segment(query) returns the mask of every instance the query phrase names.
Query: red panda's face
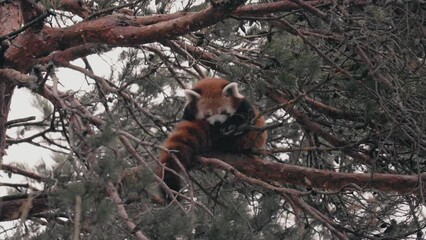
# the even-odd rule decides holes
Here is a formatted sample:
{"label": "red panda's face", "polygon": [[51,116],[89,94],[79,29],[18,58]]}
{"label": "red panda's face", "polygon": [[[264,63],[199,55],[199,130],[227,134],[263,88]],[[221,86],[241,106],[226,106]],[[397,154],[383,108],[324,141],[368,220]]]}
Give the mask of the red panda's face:
{"label": "red panda's face", "polygon": [[195,119],[206,119],[211,125],[222,124],[237,111],[238,103],[245,97],[239,93],[237,83],[231,83],[222,79],[205,79],[197,83],[192,90],[185,90],[187,101],[187,106],[191,104],[195,107],[194,111]]}

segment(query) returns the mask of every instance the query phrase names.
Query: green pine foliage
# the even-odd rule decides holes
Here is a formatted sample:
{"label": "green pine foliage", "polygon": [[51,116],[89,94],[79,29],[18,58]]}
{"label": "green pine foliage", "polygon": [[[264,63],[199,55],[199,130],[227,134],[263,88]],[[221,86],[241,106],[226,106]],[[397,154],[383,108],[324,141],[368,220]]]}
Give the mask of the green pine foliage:
{"label": "green pine foliage", "polygon": [[[181,83],[189,85],[197,80],[197,70],[209,76],[219,76],[238,82],[243,94],[260,109],[269,125],[267,149],[294,148],[311,148],[307,150],[274,153],[259,156],[270,161],[344,173],[372,173],[416,175],[426,171],[426,146],[424,34],[410,29],[423,29],[425,7],[415,2],[374,1],[366,6],[357,6],[353,0],[345,6],[338,2],[317,7],[328,16],[323,18],[305,9],[273,13],[262,17],[238,15],[193,34],[167,39],[163,42],[123,48],[110,73],[94,73],[108,78],[110,84],[122,89],[113,93],[107,91],[99,84],[88,78],[89,89],[68,96],[77,98],[82,106],[105,123],[101,126],[93,125],[87,115],[80,118],[82,129],[78,130],[70,119],[79,109],[56,109],[44,99],[37,97],[35,103],[44,116],[43,127],[53,128],[39,145],[52,146],[55,164],[51,170],[45,166],[38,166],[37,171],[49,178],[40,189],[50,196],[48,203],[51,210],[32,215],[13,237],[37,239],[75,239],[76,198],[81,197],[82,201],[77,211],[81,212],[79,239],[135,239],[134,231],[140,230],[151,239],[257,239],[261,240],[288,239],[337,239],[336,234],[309,211],[304,211],[286,195],[246,183],[221,170],[198,167],[189,172],[191,186],[183,193],[200,204],[185,200],[162,205],[152,202],[150,197],[157,183],[155,175],[159,147],[181,118],[185,102]],[[282,184],[274,181],[265,181],[269,184],[302,192],[300,199],[332,221],[336,229],[343,232],[350,239],[421,239],[425,226],[423,197],[419,195],[406,195],[370,190],[360,186],[338,191]],[[301,113],[326,132],[348,144],[336,147],[310,128],[291,116],[265,95],[271,88],[294,102],[290,109]],[[130,220],[137,225],[132,232],[118,213],[117,206],[106,192],[107,183],[115,186]],[[155,1],[137,1],[132,8],[139,17],[154,12]],[[173,49],[171,43],[187,44],[211,55],[214,59],[202,59],[201,54],[186,55],[190,48]],[[272,21],[284,20],[303,34],[304,40],[284,27],[277,27]],[[119,131],[134,135],[129,143],[135,152],[129,151],[121,141]],[[101,9],[118,5],[118,1],[91,1],[92,6]],[[350,155],[352,150],[370,157],[371,162],[363,162]],[[330,107],[340,113],[330,113],[314,105],[319,102]],[[358,48],[362,49],[372,62],[373,70],[362,58]],[[190,0],[187,9],[200,8]],[[127,176],[126,170],[141,167]]]}

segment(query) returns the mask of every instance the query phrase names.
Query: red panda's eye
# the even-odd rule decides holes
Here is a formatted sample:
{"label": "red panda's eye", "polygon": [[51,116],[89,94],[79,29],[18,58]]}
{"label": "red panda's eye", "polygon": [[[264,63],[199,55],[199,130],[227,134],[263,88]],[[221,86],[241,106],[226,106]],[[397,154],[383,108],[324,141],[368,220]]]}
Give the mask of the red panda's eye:
{"label": "red panda's eye", "polygon": [[225,111],[227,110],[224,110],[219,113],[223,115],[227,115],[229,114]]}
{"label": "red panda's eye", "polygon": [[209,113],[205,113],[205,118],[207,118],[211,117],[211,114]]}

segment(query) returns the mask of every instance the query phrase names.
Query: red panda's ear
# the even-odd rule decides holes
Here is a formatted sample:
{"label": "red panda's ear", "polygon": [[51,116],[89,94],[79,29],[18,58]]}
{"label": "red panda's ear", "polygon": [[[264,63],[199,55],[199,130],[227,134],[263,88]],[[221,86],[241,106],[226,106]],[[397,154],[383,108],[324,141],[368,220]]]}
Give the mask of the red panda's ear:
{"label": "red panda's ear", "polygon": [[238,86],[239,85],[235,82],[231,83],[230,83],[223,88],[222,93],[223,95],[228,96],[232,96],[238,98],[244,98],[244,96],[243,95],[239,93]]}
{"label": "red panda's ear", "polygon": [[184,91],[186,99],[186,103],[187,105],[196,100],[200,98],[201,98],[200,94],[194,91],[189,89],[185,89]]}

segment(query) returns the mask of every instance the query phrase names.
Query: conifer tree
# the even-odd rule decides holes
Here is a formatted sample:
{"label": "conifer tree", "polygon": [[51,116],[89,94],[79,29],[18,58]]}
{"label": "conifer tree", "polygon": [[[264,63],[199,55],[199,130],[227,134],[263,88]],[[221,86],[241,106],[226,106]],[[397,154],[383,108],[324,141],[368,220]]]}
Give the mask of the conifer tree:
{"label": "conifer tree", "polygon": [[[0,233],[8,239],[422,239],[425,233],[426,128],[425,5],[420,1],[344,1],[318,0],[244,1],[240,0],[210,1],[101,1],[66,0],[60,1],[5,0],[0,3],[0,157],[8,153],[8,147],[19,146],[25,152],[25,143],[49,150],[55,163],[51,166],[31,164],[36,160],[29,154],[26,165],[4,163],[0,165],[0,180],[23,175],[26,182],[1,183],[0,188],[8,188],[8,194],[0,198],[0,218],[3,228]],[[183,91],[199,79],[213,76],[225,78],[238,83],[242,92],[260,111],[267,121],[268,140],[265,149],[255,149],[253,155],[210,152],[196,158],[196,167],[183,176],[187,187],[169,203],[158,197],[163,182],[155,175],[162,143],[182,116],[184,104]],[[31,91],[42,118],[9,119],[11,99],[23,89]],[[85,85],[77,90],[68,88],[70,80]],[[106,65],[109,71],[98,70]]]}

